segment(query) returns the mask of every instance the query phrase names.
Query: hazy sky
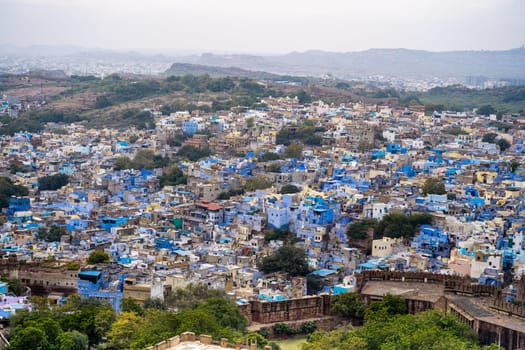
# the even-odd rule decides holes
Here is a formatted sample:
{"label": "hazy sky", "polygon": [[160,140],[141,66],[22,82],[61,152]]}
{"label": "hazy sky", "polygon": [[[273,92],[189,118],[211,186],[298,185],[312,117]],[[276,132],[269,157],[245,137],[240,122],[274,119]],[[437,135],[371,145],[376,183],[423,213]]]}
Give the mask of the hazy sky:
{"label": "hazy sky", "polygon": [[0,42],[19,46],[40,45],[68,45],[120,49],[182,49],[203,51],[277,53],[315,49],[334,51],[354,51],[372,48],[406,48],[438,51],[464,49],[508,49],[525,45],[525,0],[269,0],[0,0],[1,19],[0,24]]}

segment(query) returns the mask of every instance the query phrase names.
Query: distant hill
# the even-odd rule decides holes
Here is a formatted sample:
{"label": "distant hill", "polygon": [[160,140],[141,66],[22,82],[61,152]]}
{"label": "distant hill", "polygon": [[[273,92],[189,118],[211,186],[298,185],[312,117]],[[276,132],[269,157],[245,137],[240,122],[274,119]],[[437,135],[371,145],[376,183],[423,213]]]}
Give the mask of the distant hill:
{"label": "distant hill", "polygon": [[345,79],[361,78],[373,75],[380,75],[391,77],[422,79],[432,79],[433,77],[462,79],[468,76],[482,76],[493,79],[516,78],[525,79],[525,48],[519,48],[505,51],[463,51],[433,52],[417,50],[399,49],[374,49],[357,52],[340,53],[319,51],[293,52],[285,55],[273,56],[239,55],[220,55],[208,53],[200,55],[184,56],[175,58],[176,63],[187,63],[218,67],[238,68],[243,70],[262,71],[280,75],[321,76],[329,74],[338,78]]}
{"label": "distant hill", "polygon": [[209,66],[197,64],[183,63],[175,63],[164,73],[167,77],[171,75],[180,76],[188,74],[195,75],[204,75],[206,74],[212,77],[244,77],[252,79],[275,80],[280,79],[280,75],[259,71],[254,71],[242,69],[234,67],[227,67]]}
{"label": "distant hill", "polygon": [[52,80],[64,80],[69,78],[63,70],[32,70],[34,71],[29,71],[26,75],[30,77],[37,78]]}
{"label": "distant hill", "polygon": [[[497,51],[456,51],[438,52],[404,49],[373,49],[355,52],[331,52],[316,50],[301,52],[293,52],[282,55],[222,54],[205,53],[201,54],[193,54],[181,51],[176,52],[160,51],[155,54],[150,51],[123,51],[87,48],[72,46],[34,46],[22,48],[0,44],[0,52],[10,58],[0,63],[0,68],[7,72],[18,72],[18,59],[28,59],[22,62],[22,66],[30,65],[31,69],[58,69],[68,70],[72,62],[88,67],[93,66],[106,71],[120,72],[125,68],[126,72],[149,74],[163,72],[174,63],[167,74],[207,74],[211,76],[239,76],[258,79],[279,79],[273,75],[283,76],[320,77],[330,76],[347,80],[353,79],[360,80],[372,76],[380,76],[407,79],[431,80],[435,77],[442,79],[454,78],[461,81],[467,77],[483,77],[494,80],[505,79],[520,81],[525,80],[525,48]],[[96,69],[87,73],[91,74],[99,73]],[[68,74],[81,74],[79,71]],[[190,64],[195,66],[180,65],[178,64]],[[86,74],[87,67],[81,73]]]}

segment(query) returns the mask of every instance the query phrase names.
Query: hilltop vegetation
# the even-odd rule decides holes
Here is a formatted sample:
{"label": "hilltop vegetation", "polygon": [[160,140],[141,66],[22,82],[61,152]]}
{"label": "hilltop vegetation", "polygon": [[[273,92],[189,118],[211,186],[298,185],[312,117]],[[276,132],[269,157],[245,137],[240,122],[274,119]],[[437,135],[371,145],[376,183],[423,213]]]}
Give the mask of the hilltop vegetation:
{"label": "hilltop vegetation", "polygon": [[[309,78],[279,77],[302,85],[275,84],[273,74],[265,82],[243,77],[196,75],[169,76],[165,78],[139,77],[125,78],[115,74],[103,78],[73,76],[67,79],[40,81],[40,88],[47,102],[39,108],[24,112],[16,119],[0,115],[0,134],[12,134],[17,131],[39,132],[47,122],[63,123],[84,122],[89,127],[112,127],[117,128],[133,126],[139,129],[154,128],[154,117],[146,108],[158,107],[163,114],[184,110],[190,111],[214,112],[242,107],[238,109],[261,107],[260,99],[269,96],[298,96],[301,103],[309,103],[314,100],[321,99],[329,103],[339,103],[358,102],[386,104],[410,107],[416,106],[423,107],[428,112],[446,110],[464,111],[478,108],[485,113],[523,113],[525,109],[525,86],[513,86],[481,90],[470,89],[460,86],[438,87],[425,92],[414,92],[400,91],[390,88],[380,88],[370,84]],[[295,139],[311,145],[318,145],[320,141],[319,133],[324,130],[307,125],[301,128],[293,135],[287,135],[285,129],[277,136],[287,142]],[[19,96],[34,93],[36,88],[32,82],[26,83],[16,80],[0,87],[2,92]],[[188,70],[200,75],[199,70]]]}
{"label": "hilltop vegetation", "polygon": [[[262,97],[283,95],[283,91],[272,89],[267,85],[248,78],[235,78],[225,77],[213,78],[207,75],[197,76],[192,75],[176,76],[169,76],[165,79],[137,77],[133,79],[125,79],[115,74],[104,78],[74,76],[65,80],[41,82],[41,91],[50,91],[45,107],[21,114],[16,120],[4,115],[0,119],[0,134],[10,134],[19,131],[39,132],[47,122],[68,123],[81,121],[92,127],[121,127],[154,128],[154,122],[151,113],[143,109],[162,105],[161,111],[165,114],[181,110],[211,112],[229,109],[236,106],[255,107]],[[16,95],[24,93],[32,84],[24,86],[18,81],[11,86],[3,86],[3,91]]]}
{"label": "hilltop vegetation", "polygon": [[419,99],[422,104],[431,105],[442,106],[441,110],[455,110],[462,111],[465,109],[479,108],[485,106],[492,106],[496,112],[509,113],[525,113],[525,86],[513,86],[490,89],[477,90],[468,88],[461,86],[450,86],[448,87],[440,87],[434,88],[426,92],[422,92],[415,94]]}
{"label": "hilltop vegetation", "polygon": [[511,86],[488,89],[471,89],[461,85],[456,85],[444,87],[436,87],[425,92],[401,91],[391,88],[380,88],[369,85],[362,85],[349,84],[345,82],[337,82],[334,87],[352,92],[359,96],[376,99],[397,99],[399,105],[408,107],[416,105],[425,106],[427,111],[442,110],[460,111],[491,106],[493,109],[493,113],[499,112],[506,113],[525,113],[525,86]]}

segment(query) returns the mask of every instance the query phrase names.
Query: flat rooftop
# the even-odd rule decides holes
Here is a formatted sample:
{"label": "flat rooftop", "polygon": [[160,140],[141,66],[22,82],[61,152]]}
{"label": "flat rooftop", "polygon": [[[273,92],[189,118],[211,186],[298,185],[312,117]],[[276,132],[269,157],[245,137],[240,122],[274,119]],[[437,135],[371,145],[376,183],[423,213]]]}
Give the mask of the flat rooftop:
{"label": "flat rooftop", "polygon": [[221,347],[217,345],[203,344],[197,341],[185,341],[187,342],[183,342],[173,347],[171,347],[167,350],[218,350],[223,349],[221,350],[230,349],[235,349],[233,348],[227,348]]}
{"label": "flat rooftop", "polygon": [[[169,350],[228,350],[237,349],[232,345],[229,347],[222,347],[218,345],[212,344],[204,344],[197,341],[185,341],[173,346],[166,349]],[[250,348],[245,345],[241,345],[241,350],[247,350]]]}
{"label": "flat rooftop", "polygon": [[443,285],[431,283],[413,282],[383,281],[367,281],[361,292],[363,295],[367,295],[381,297],[387,293],[405,298],[435,302],[442,296],[446,296],[448,303],[453,304],[459,309],[476,319],[524,333],[525,333],[525,320],[499,312],[491,307],[494,299],[487,297],[473,297],[450,294],[450,293],[445,294]]}
{"label": "flat rooftop", "polygon": [[493,302],[491,298],[484,297],[476,297],[478,298],[463,296],[447,295],[447,299],[468,314],[482,321],[507,328],[524,333],[525,333],[525,321],[519,318],[507,315],[491,308],[492,302]]}
{"label": "flat rooftop", "polygon": [[443,285],[433,283],[411,282],[387,281],[367,281],[360,294],[381,297],[386,294],[390,294],[414,300],[422,300],[434,302],[438,300],[440,297],[445,295],[444,289]]}

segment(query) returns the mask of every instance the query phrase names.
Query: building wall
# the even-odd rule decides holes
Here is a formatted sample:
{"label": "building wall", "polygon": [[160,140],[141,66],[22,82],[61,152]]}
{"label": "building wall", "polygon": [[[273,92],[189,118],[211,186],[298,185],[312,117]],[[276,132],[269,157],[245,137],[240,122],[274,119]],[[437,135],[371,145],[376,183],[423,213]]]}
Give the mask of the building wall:
{"label": "building wall", "polygon": [[269,207],[268,209],[267,207],[267,214],[268,226],[271,228],[276,228],[278,229],[283,228],[287,226],[289,222],[289,218],[288,211],[286,208],[273,208]]}
{"label": "building wall", "polygon": [[257,301],[250,301],[249,306],[244,306],[241,310],[248,318],[250,322],[265,323],[294,321],[320,317],[330,314],[331,297],[328,295],[321,296],[312,296],[275,302]]}
{"label": "building wall", "polygon": [[143,284],[136,284],[132,285],[124,284],[123,291],[123,298],[130,298],[134,300],[139,304],[143,305],[145,300],[151,297],[151,286]]}
{"label": "building wall", "polygon": [[77,292],[78,288],[78,271],[56,270],[41,269],[35,268],[37,269],[20,270],[18,273],[18,277],[22,283],[30,287],[34,295],[44,295],[53,292],[63,292],[67,294],[72,294]]}
{"label": "building wall", "polygon": [[393,245],[398,243],[400,240],[387,237],[383,237],[382,239],[373,240],[372,247],[372,256],[377,257],[385,257],[391,254],[393,249]]}
{"label": "building wall", "polygon": [[471,267],[470,276],[475,279],[479,278],[486,268],[496,269],[501,270],[501,256],[499,255],[492,255],[487,257],[487,261],[477,261],[475,260],[471,262]]}

